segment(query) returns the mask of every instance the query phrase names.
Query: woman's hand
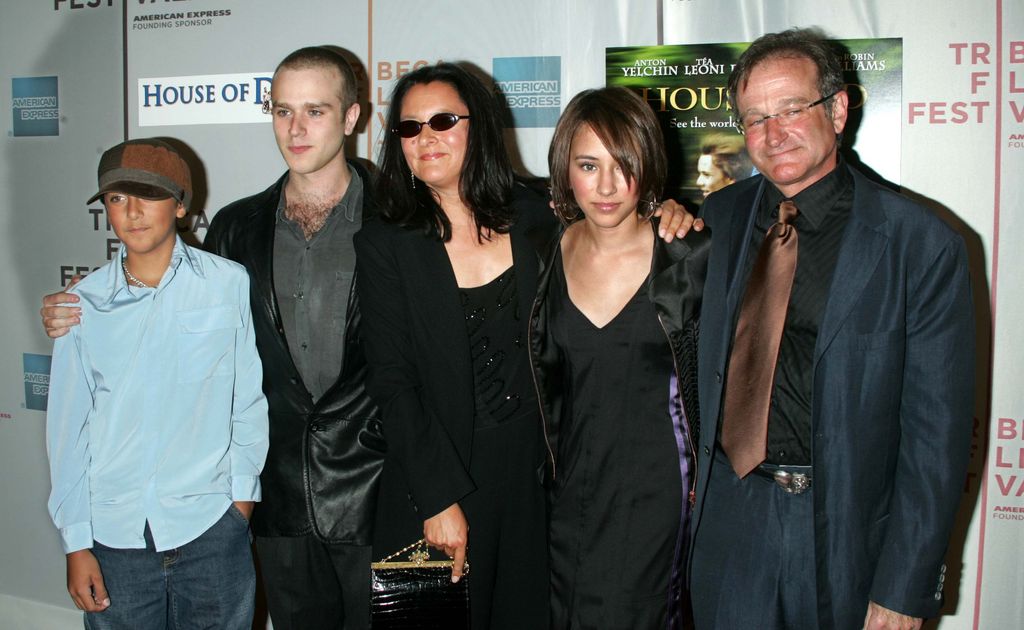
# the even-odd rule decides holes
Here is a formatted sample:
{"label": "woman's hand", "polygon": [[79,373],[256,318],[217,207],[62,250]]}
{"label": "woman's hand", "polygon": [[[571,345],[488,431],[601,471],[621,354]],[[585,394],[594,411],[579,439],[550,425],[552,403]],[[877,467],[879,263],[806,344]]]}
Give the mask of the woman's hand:
{"label": "woman's hand", "polygon": [[455,503],[436,515],[424,521],[424,537],[429,545],[442,551],[453,559],[452,582],[458,582],[463,575],[468,541],[468,523],[459,505]]}

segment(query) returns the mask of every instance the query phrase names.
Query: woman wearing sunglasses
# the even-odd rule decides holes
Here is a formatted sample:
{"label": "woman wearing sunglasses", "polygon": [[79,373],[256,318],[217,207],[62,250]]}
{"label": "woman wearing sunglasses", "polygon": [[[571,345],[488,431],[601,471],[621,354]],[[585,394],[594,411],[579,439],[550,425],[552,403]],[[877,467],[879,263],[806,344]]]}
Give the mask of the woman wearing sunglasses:
{"label": "woman wearing sunglasses", "polygon": [[668,245],[656,237],[657,223],[651,220],[654,202],[664,187],[666,164],[662,135],[653,111],[639,96],[623,88],[606,88],[579,93],[569,104],[558,123],[549,153],[552,194],[562,225],[551,230],[541,250],[543,265],[538,298],[531,317],[530,343],[551,456],[550,537],[552,584],[552,628],[655,629],[687,627],[689,603],[684,584],[694,433],[699,424],[695,379],[697,319],[711,235],[694,232]]}
{"label": "woman wearing sunglasses", "polygon": [[542,435],[525,346],[527,312],[536,287],[539,262],[523,236],[530,227],[555,223],[546,199],[516,184],[502,138],[502,127],[492,94],[477,79],[458,66],[444,63],[419,69],[401,78],[394,87],[381,154],[377,198],[384,221],[367,222],[356,238],[358,262],[357,283],[369,369],[369,392],[381,405],[388,450],[382,478],[374,548],[375,557],[383,557],[423,537],[456,560],[453,580],[460,575],[468,541],[472,629],[547,627],[548,581],[544,494],[537,475],[543,463]]}

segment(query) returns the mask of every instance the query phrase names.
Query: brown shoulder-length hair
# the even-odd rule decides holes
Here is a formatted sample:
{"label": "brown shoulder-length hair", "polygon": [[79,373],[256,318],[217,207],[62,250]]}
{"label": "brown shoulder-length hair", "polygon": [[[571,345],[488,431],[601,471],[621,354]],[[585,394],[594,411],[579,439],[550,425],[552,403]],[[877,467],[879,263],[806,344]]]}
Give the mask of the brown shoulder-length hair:
{"label": "brown shoulder-length hair", "polygon": [[558,121],[551,144],[548,157],[552,196],[556,213],[565,224],[580,218],[581,211],[574,197],[569,179],[569,169],[572,160],[571,146],[577,130],[589,125],[618,164],[627,180],[636,183],[640,201],[637,211],[643,216],[650,216],[663,189],[667,170],[663,136],[654,112],[642,98],[627,88],[617,87],[584,90],[572,99]]}

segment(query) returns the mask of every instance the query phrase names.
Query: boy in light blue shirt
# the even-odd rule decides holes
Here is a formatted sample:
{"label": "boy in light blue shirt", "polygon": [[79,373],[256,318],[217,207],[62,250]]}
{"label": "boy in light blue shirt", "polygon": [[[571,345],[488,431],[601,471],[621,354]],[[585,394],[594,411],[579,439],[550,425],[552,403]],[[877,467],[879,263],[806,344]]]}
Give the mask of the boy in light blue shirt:
{"label": "boy in light blue shirt", "polygon": [[189,168],[174,147],[153,138],[127,141],[105,152],[99,164],[99,191],[88,202],[102,198],[110,224],[122,243],[116,258],[88,276],[72,290],[81,297],[82,323],[54,345],[47,419],[47,442],[52,488],[48,506],[66,551],[69,594],[85,615],[86,628],[166,628],[188,622],[189,626],[248,629],[252,623],[255,582],[247,520],[261,492],[259,479],[268,447],[267,405],[262,390],[262,371],[251,325],[248,273],[240,265],[186,245],[177,235],[176,219],[184,216],[192,196]]}

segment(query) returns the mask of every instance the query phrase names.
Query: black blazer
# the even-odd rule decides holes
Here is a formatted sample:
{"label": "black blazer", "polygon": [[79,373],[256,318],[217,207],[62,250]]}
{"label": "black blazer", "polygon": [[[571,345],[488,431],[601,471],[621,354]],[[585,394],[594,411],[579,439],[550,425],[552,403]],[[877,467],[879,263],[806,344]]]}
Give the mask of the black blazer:
{"label": "black blazer", "polygon": [[[257,346],[263,364],[264,390],[269,404],[270,430],[269,454],[261,478],[263,497],[253,513],[253,532],[263,536],[296,536],[310,534],[325,542],[370,545],[378,482],[382,466],[384,446],[379,412],[365,389],[366,368],[360,332],[361,317],[354,285],[348,301],[346,331],[324,330],[324,343],[345,343],[344,360],[337,380],[314,405],[293,361],[281,323],[273,281],[273,251],[277,209],[285,177],[281,178],[266,191],[230,204],[215,215],[203,244],[207,250],[243,264],[249,273],[253,319]],[[363,221],[375,215],[370,174],[356,161],[348,164],[364,180]]]}
{"label": "black blazer", "polygon": [[[358,263],[357,277],[369,371],[368,389],[383,411],[384,433],[388,446],[379,501],[378,523],[374,544],[376,557],[391,553],[423,537],[423,521],[462,499],[476,488],[469,474],[475,412],[473,375],[465,319],[454,273],[442,242],[418,229],[409,229],[377,220],[366,223],[355,239]],[[530,300],[535,295],[538,272],[537,258],[524,233],[536,225],[555,222],[545,199],[517,185],[514,201],[518,216],[510,232],[524,338]]]}
{"label": "black blazer", "polygon": [[[855,190],[852,210],[842,241],[815,347],[812,414],[814,533],[819,628],[860,628],[869,600],[910,616],[931,617],[939,611],[944,573],[943,559],[966,472],[972,427],[974,326],[964,240],[919,204],[873,183],[852,168]],[[705,204],[705,221],[715,231],[704,294],[699,356],[700,398],[705,421],[699,445],[697,499],[692,522],[696,544],[700,544],[701,518],[721,407],[724,377],[735,316],[744,288],[736,276],[749,247],[755,212],[765,183],[759,175],[710,195]]]}

